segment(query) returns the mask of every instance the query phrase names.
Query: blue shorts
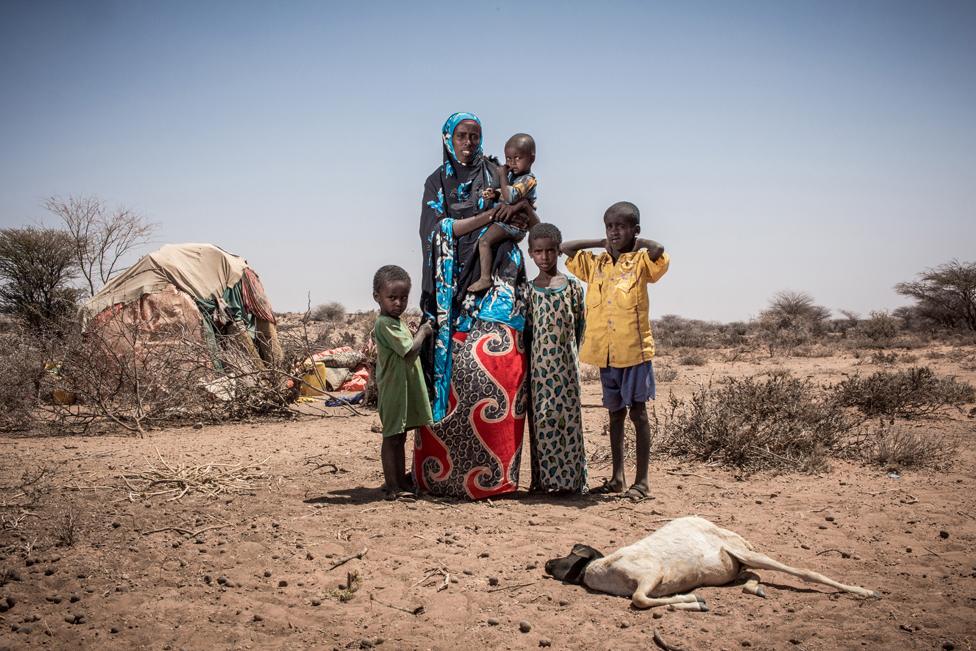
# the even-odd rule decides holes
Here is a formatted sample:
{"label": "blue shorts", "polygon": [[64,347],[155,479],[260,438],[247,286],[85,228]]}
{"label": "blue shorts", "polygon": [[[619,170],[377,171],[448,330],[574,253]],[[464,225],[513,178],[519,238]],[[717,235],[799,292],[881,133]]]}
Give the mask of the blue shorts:
{"label": "blue shorts", "polygon": [[613,412],[629,407],[636,403],[644,403],[655,398],[656,391],[652,361],[649,360],[640,364],[624,368],[600,368],[600,374],[604,407]]}

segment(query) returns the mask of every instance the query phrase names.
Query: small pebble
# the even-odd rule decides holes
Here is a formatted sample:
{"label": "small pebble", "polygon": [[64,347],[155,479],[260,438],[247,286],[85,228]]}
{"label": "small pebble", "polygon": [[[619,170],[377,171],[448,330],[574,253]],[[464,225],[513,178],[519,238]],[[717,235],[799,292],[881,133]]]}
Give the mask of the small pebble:
{"label": "small pebble", "polygon": [[321,605],[321,600],[316,598],[311,600],[311,605],[316,607]]}
{"label": "small pebble", "polygon": [[801,549],[808,550],[810,549],[810,546],[806,544],[802,544],[800,545]]}
{"label": "small pebble", "polygon": [[499,579],[496,577],[490,577],[489,576],[488,581],[489,586],[497,586],[499,583]]}
{"label": "small pebble", "polygon": [[462,573],[469,576],[471,576],[475,573],[473,571],[468,569],[464,569],[463,571],[462,569]]}
{"label": "small pebble", "polygon": [[519,622],[519,630],[523,633],[527,633],[531,631],[532,627],[528,621],[523,620]]}
{"label": "small pebble", "polygon": [[115,521],[114,520],[111,524],[112,528],[118,528],[122,525],[119,522]]}
{"label": "small pebble", "polygon": [[259,614],[255,613],[253,616],[253,621],[258,622],[263,621],[263,616]]}
{"label": "small pebble", "polygon": [[203,428],[203,423],[198,422],[193,424],[193,429],[198,430]]}
{"label": "small pebble", "polygon": [[486,623],[490,626],[497,626],[499,623],[498,619],[492,618],[487,618]]}
{"label": "small pebble", "polygon": [[264,577],[268,578],[272,576],[272,572],[269,570],[265,570],[263,574],[264,574]]}
{"label": "small pebble", "polygon": [[110,633],[112,634],[116,634],[119,633],[119,629],[116,627],[111,627],[110,629]]}
{"label": "small pebble", "polygon": [[618,627],[622,629],[625,629],[630,627],[629,623],[625,621],[622,621],[618,623]]}
{"label": "small pebble", "polygon": [[564,599],[562,599],[558,601],[558,605],[561,606],[565,607],[565,606],[569,605],[569,601]]}
{"label": "small pebble", "polygon": [[314,557],[312,553],[308,552],[306,554],[306,560],[314,560]]}
{"label": "small pebble", "polygon": [[544,638],[539,640],[539,646],[542,647],[550,647],[551,645],[551,641],[547,639]]}
{"label": "small pebble", "polygon": [[953,643],[948,641],[947,641],[942,644],[942,649],[945,651],[953,651],[955,648]]}
{"label": "small pebble", "polygon": [[75,603],[79,601],[80,597],[77,595],[72,594],[69,598],[69,602],[71,603]]}
{"label": "small pebble", "polygon": [[278,581],[278,587],[287,587],[288,585],[288,581],[283,579]]}
{"label": "small pebble", "polygon": [[835,520],[834,516],[830,515],[826,515],[824,519],[828,522],[834,522]]}
{"label": "small pebble", "polygon": [[484,552],[479,553],[478,557],[481,558],[487,558],[489,557],[489,553],[486,551]]}
{"label": "small pebble", "polygon": [[655,619],[660,619],[664,616],[663,615],[662,613],[658,611],[654,611],[652,614],[652,618]]}
{"label": "small pebble", "polygon": [[949,532],[945,531],[946,530],[941,530],[939,533],[940,538],[944,540],[949,538]]}
{"label": "small pebble", "polygon": [[744,640],[741,642],[741,646],[744,647],[750,647],[752,646],[750,641],[746,640]]}

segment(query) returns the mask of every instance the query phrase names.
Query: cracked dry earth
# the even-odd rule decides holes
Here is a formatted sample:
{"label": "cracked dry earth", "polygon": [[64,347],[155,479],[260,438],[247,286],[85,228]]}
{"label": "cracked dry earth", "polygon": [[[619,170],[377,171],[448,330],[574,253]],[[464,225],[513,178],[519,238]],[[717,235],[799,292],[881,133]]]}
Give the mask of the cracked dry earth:
{"label": "cracked dry earth", "polygon": [[[425,500],[393,504],[381,500],[376,415],[155,430],[145,439],[117,437],[0,437],[0,584],[0,648],[20,649],[535,648],[600,649],[653,648],[652,634],[684,649],[971,649],[976,643],[976,464],[973,418],[954,411],[915,426],[961,437],[960,456],[949,471],[904,471],[895,479],[885,469],[841,462],[819,475],[754,475],[742,478],[728,471],[656,456],[651,469],[655,499],[636,504],[587,497],[557,498],[527,496],[476,503]],[[746,536],[758,549],[782,561],[882,592],[880,599],[862,599],[774,572],[762,572],[768,598],[749,596],[735,586],[700,589],[712,611],[705,613],[633,610],[628,600],[558,583],[544,576],[543,563],[581,541],[607,552],[644,536],[669,518],[697,513]],[[852,356],[807,359],[741,359],[679,369],[677,380],[658,389],[688,395],[697,381],[785,368],[825,383],[861,367]],[[168,488],[141,480],[166,462],[175,472],[251,465],[214,497],[198,491],[148,495]],[[589,452],[605,450],[598,383],[587,383],[583,394]],[[936,370],[974,382],[974,365],[946,361],[945,356],[930,361]],[[605,466],[591,467],[591,486],[608,474]]]}

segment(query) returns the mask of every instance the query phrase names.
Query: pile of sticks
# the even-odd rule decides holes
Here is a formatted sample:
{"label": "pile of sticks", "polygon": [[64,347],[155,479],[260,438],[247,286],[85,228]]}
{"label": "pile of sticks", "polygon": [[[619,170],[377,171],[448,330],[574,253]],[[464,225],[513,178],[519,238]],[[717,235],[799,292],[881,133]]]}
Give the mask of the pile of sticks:
{"label": "pile of sticks", "polygon": [[222,464],[210,463],[203,465],[194,465],[172,464],[163,459],[157,448],[156,453],[159,465],[147,459],[148,469],[137,473],[125,473],[120,476],[126,487],[128,500],[133,501],[155,497],[168,496],[166,501],[177,501],[191,492],[198,492],[210,497],[228,493],[246,493],[256,490],[260,481],[269,479],[266,473],[260,469],[267,461],[269,457],[258,463],[244,464]]}

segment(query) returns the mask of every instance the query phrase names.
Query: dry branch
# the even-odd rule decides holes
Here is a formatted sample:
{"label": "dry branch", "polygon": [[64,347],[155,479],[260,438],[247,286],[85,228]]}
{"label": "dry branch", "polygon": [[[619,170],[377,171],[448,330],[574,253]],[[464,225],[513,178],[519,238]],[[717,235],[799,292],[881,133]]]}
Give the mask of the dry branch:
{"label": "dry branch", "polygon": [[330,571],[352,560],[357,559],[362,559],[365,555],[369,549],[364,547],[361,551],[341,558],[333,562],[330,566],[326,571]]}

